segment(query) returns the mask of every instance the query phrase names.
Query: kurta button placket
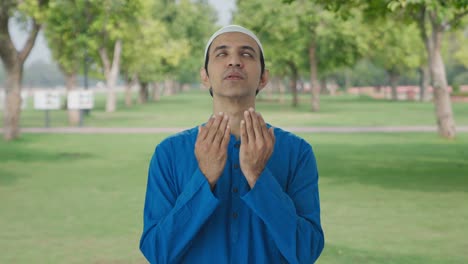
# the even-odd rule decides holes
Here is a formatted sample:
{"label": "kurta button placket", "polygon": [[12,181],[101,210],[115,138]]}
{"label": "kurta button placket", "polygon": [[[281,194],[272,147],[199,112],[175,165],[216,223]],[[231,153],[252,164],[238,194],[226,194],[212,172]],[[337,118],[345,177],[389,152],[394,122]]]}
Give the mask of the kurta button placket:
{"label": "kurta button placket", "polygon": [[237,219],[238,215],[237,211],[236,213],[235,211],[232,215],[233,219]]}

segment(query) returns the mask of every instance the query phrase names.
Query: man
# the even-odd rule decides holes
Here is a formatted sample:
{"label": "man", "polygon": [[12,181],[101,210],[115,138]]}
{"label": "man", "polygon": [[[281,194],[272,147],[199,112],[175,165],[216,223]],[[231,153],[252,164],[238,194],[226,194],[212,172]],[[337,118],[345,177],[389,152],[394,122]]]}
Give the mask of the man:
{"label": "man", "polygon": [[256,94],[268,83],[268,71],[264,69],[263,48],[259,40],[250,30],[232,24],[215,32],[207,44],[205,52],[205,67],[201,69],[201,78],[204,85],[210,88],[213,99],[213,116],[202,126],[188,130],[167,138],[158,145],[150,162],[144,214],[144,228],[140,243],[141,250],[150,263],[313,263],[319,256],[325,244],[320,219],[317,166],[311,146],[301,138],[280,129],[271,127],[255,109]]}

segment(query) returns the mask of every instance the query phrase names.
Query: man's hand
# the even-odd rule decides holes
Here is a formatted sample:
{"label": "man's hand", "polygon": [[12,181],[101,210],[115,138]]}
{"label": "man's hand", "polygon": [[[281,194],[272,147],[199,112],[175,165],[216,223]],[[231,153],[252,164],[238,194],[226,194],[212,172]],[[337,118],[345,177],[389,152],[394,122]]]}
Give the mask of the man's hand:
{"label": "man's hand", "polygon": [[212,116],[205,126],[199,126],[199,130],[195,145],[195,154],[200,169],[207,179],[212,189],[213,189],[224,169],[227,157],[227,149],[230,138],[230,128],[228,125],[229,116],[222,113],[218,113],[220,114]]}
{"label": "man's hand", "polygon": [[251,188],[253,188],[257,180],[264,169],[273,151],[275,143],[275,138],[273,128],[268,129],[264,120],[259,113],[255,112],[253,108],[250,108],[249,111],[244,111],[244,120],[241,121],[240,132],[241,130],[240,165],[241,169],[245,176]]}

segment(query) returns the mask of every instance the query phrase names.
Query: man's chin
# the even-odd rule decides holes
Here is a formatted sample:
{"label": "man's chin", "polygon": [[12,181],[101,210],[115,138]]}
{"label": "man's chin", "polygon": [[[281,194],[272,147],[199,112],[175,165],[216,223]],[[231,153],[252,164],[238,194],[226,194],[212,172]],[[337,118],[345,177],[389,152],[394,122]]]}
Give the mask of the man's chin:
{"label": "man's chin", "polygon": [[216,93],[214,94],[220,97],[227,98],[243,98],[247,97],[252,96],[252,94],[245,91],[230,91],[228,92],[224,92]]}

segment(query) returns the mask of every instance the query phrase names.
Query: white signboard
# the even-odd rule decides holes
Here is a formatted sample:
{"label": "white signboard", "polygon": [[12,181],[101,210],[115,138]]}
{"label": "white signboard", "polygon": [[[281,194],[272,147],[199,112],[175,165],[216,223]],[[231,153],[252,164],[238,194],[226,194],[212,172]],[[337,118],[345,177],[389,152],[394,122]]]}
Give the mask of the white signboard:
{"label": "white signboard", "polygon": [[[3,110],[6,104],[6,96],[5,91],[0,91],[0,110]],[[21,98],[22,100],[21,105],[21,109],[25,109],[27,105],[27,93],[26,91],[22,91],[21,94]]]}
{"label": "white signboard", "polygon": [[40,110],[55,110],[60,109],[60,95],[58,91],[36,91],[34,94],[34,108]]}
{"label": "white signboard", "polygon": [[94,99],[93,92],[89,90],[78,90],[76,91],[70,91],[68,94],[68,109],[92,109],[94,106]]}

